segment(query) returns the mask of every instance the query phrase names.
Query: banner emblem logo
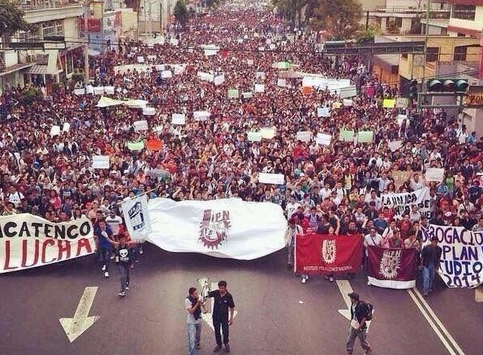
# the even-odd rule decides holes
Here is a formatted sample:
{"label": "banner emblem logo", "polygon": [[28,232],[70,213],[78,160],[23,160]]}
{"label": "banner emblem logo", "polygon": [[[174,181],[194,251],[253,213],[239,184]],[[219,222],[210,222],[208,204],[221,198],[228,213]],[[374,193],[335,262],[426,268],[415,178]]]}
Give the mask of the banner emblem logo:
{"label": "banner emblem logo", "polygon": [[331,264],[335,262],[336,258],[336,251],[337,253],[336,246],[336,241],[334,240],[324,240],[322,244],[322,258],[327,264]]}
{"label": "banner emblem logo", "polygon": [[141,202],[137,201],[134,205],[128,212],[128,216],[130,220],[130,222],[133,228],[134,231],[139,230],[144,228],[145,226],[145,221],[144,214],[142,210],[142,206]]}
{"label": "banner emblem logo", "polygon": [[203,219],[200,225],[200,235],[199,240],[207,247],[212,249],[216,248],[220,245],[227,240],[228,234],[229,229],[230,231],[231,225],[230,215],[229,211],[223,211],[215,212],[211,210],[205,210],[203,215]]}
{"label": "banner emblem logo", "polygon": [[383,277],[387,279],[392,279],[396,278],[401,267],[400,264],[401,264],[402,250],[384,250],[381,260],[380,265],[380,272]]}

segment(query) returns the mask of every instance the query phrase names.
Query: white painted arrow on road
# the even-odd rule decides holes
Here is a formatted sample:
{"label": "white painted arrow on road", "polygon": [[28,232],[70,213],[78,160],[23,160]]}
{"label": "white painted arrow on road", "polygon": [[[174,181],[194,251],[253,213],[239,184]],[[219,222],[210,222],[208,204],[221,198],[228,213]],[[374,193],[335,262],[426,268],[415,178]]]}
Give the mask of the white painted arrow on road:
{"label": "white painted arrow on road", "polygon": [[76,340],[79,336],[95,323],[96,321],[100,319],[100,316],[88,316],[94,300],[98,287],[86,287],[78,305],[73,318],[60,318],[59,320],[68,338],[71,343]]}
{"label": "white painted arrow on road", "polygon": [[[346,305],[346,309],[342,309],[338,310],[339,313],[344,316],[347,320],[351,321],[351,302],[350,298],[348,294],[353,292],[353,290],[351,286],[349,281],[345,280],[336,280],[337,285]],[[370,325],[372,321],[368,321],[366,322],[367,328],[367,332],[369,331]]]}
{"label": "white painted arrow on road", "polygon": [[[214,303],[215,302],[211,301],[211,309],[209,312],[201,314],[203,320],[214,332],[214,329],[212,317],[214,307]],[[198,281],[201,287],[201,291],[206,284],[206,282],[209,282],[207,278],[199,278]],[[210,290],[214,290],[218,287],[217,283],[211,283],[211,287]],[[237,311],[235,309],[233,316],[234,320],[237,314]],[[199,296],[205,297],[206,295],[199,294],[201,295]]]}

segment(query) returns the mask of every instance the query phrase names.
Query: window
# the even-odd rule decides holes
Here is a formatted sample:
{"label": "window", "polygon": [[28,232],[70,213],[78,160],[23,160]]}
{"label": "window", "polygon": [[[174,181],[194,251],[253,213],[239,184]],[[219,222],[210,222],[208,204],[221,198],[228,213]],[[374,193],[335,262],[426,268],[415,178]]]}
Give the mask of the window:
{"label": "window", "polygon": [[50,21],[42,23],[41,28],[42,34],[42,38],[48,37],[51,36],[62,36],[64,35],[64,31],[63,20],[58,20],[60,21]]}
{"label": "window", "polygon": [[434,62],[438,61],[439,53],[439,47],[429,47],[427,48],[426,57],[426,61],[429,62]]}
{"label": "window", "polygon": [[458,19],[474,21],[475,20],[476,10],[476,6],[474,5],[462,5],[456,4],[454,5],[453,6],[452,13],[452,17]]}
{"label": "window", "polygon": [[461,46],[459,47],[455,47],[454,52],[454,61],[466,61],[467,57],[467,47],[465,46]]}

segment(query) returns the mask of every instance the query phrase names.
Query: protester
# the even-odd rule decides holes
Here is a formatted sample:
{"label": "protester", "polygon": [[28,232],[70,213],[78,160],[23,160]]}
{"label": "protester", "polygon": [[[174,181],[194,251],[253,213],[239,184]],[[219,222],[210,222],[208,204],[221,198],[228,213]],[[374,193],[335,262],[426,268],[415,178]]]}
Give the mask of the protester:
{"label": "protester", "polygon": [[437,269],[439,269],[440,261],[442,250],[438,245],[438,237],[434,236],[431,239],[431,243],[427,245],[422,249],[421,254],[421,265],[423,272],[423,296],[428,296],[433,290],[433,286],[435,274]]}
{"label": "protester", "polygon": [[189,294],[185,300],[185,305],[187,312],[188,347],[188,355],[195,355],[195,349],[201,349],[201,343],[202,319],[201,312],[207,312],[207,310],[202,297],[198,293],[197,289],[194,286],[189,289]]}
{"label": "protester", "polygon": [[113,240],[109,240],[116,250],[116,258],[119,262],[119,268],[121,276],[120,279],[121,287],[120,291],[118,295],[122,297],[126,296],[126,290],[129,290],[131,269],[131,266],[133,258],[133,249],[138,243],[131,241],[127,241],[127,236],[123,233],[118,235],[119,243]]}
{"label": "protester", "polygon": [[[219,352],[224,344],[226,353],[230,352],[229,337],[229,328],[233,323],[235,305],[231,294],[227,290],[227,281],[218,281],[218,290],[211,291],[208,293],[208,297],[213,299],[214,304],[213,311],[213,322],[215,333],[216,347],[214,348],[214,352]],[[223,343],[222,341],[221,332],[223,332]]]}
{"label": "protester", "polygon": [[287,264],[288,268],[293,268],[294,254],[295,239],[298,235],[302,235],[303,233],[301,226],[295,223],[295,219],[291,218],[288,222],[288,226],[285,235],[285,241],[287,248],[288,257],[287,258]]}
{"label": "protester", "polygon": [[112,232],[110,228],[104,220],[99,220],[98,225],[94,230],[94,235],[96,239],[98,254],[100,260],[102,264],[102,268],[101,269],[104,273],[105,278],[109,278],[109,265],[112,248],[111,244],[113,243],[112,236]]}
{"label": "protester", "polygon": [[367,340],[367,325],[366,321],[368,316],[369,309],[366,303],[361,301],[359,294],[352,292],[348,294],[351,301],[351,320],[348,338],[346,346],[347,355],[352,355],[354,350],[354,346],[356,338],[358,338],[362,347],[365,351],[366,354],[370,354],[372,350]]}

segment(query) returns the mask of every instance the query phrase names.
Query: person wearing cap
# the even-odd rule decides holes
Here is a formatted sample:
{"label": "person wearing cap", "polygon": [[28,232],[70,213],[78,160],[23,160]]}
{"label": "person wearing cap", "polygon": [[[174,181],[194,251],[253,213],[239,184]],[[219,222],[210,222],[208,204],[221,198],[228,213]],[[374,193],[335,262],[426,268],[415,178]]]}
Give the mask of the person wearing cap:
{"label": "person wearing cap", "polygon": [[346,347],[347,355],[352,355],[354,350],[355,341],[357,337],[358,338],[362,347],[365,351],[366,354],[370,354],[372,350],[367,340],[367,326],[366,322],[367,310],[366,304],[360,300],[360,295],[354,292],[348,294],[351,301],[351,320],[348,338],[347,340]]}
{"label": "person wearing cap", "polygon": [[421,256],[421,262],[423,281],[423,296],[428,296],[431,291],[432,293],[434,279],[436,270],[440,267],[440,262],[442,251],[441,247],[438,244],[438,237],[434,236],[431,239],[431,243],[427,245],[422,249]]}

